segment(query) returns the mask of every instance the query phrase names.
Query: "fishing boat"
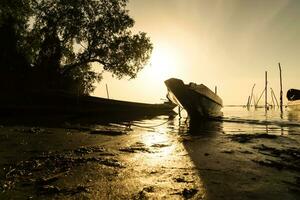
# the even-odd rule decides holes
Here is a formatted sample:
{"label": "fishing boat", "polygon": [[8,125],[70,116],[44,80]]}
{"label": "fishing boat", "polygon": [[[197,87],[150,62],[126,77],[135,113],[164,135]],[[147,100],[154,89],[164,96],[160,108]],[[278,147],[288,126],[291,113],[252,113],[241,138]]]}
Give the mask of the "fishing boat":
{"label": "fishing boat", "polygon": [[125,101],[89,96],[76,96],[76,95],[63,92],[54,91],[54,92],[49,91],[47,92],[28,92],[22,96],[24,100],[20,102],[17,100],[22,98],[6,99],[8,100],[0,99],[0,114],[28,114],[63,114],[86,115],[90,116],[93,115],[100,115],[105,117],[112,116],[118,116],[122,115],[129,116],[147,116],[166,115],[174,113],[173,109],[177,106],[171,102],[155,103],[146,103]]}
{"label": "fishing boat", "polygon": [[221,110],[223,106],[222,99],[215,93],[209,89],[209,88],[202,84],[199,85],[195,83],[184,84],[182,80],[174,78],[171,78],[167,80],[166,79],[165,84],[168,90],[167,98],[182,108],[186,110],[190,118],[205,118],[218,117],[222,116]]}
{"label": "fishing boat", "polygon": [[290,110],[293,110],[300,111],[300,90],[296,89],[289,89],[287,93],[287,97],[288,101],[287,105]]}

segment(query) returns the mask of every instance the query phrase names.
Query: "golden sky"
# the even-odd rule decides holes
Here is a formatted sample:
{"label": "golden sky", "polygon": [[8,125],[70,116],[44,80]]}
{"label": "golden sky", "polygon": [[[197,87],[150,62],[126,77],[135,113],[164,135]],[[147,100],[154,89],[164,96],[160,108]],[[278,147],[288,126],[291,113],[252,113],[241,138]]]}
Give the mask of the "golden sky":
{"label": "golden sky", "polygon": [[218,93],[223,100],[224,104],[245,104],[250,93],[252,85],[256,83],[255,93],[258,97],[264,87],[264,74],[267,70],[269,74],[269,84],[274,90],[279,95],[279,78],[278,61],[283,67],[283,82],[284,96],[289,88],[300,88],[300,0],[294,0],[130,0],[128,6],[131,16],[136,22],[134,31],[145,31],[150,37],[154,47],[152,58],[149,65],[144,68],[136,79],[128,81],[128,79],[121,80],[113,79],[109,73],[105,73],[103,80],[97,88],[93,95],[106,97],[105,83],[108,84],[110,97],[116,99],[157,103],[161,102],[160,98],[165,98],[166,90],[163,80],[172,77],[180,78],[186,83],[191,82],[202,83],[213,89],[218,86]]}

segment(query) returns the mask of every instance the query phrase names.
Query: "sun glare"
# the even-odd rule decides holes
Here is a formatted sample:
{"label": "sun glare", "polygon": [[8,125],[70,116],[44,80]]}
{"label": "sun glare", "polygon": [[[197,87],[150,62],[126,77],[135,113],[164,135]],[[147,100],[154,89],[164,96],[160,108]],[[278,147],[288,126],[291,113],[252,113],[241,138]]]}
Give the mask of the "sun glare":
{"label": "sun glare", "polygon": [[173,48],[167,47],[157,46],[159,47],[154,47],[152,55],[149,64],[149,66],[147,66],[145,71],[145,75],[149,78],[156,81],[162,81],[175,75],[176,70],[177,66],[178,57],[176,52],[175,52]]}

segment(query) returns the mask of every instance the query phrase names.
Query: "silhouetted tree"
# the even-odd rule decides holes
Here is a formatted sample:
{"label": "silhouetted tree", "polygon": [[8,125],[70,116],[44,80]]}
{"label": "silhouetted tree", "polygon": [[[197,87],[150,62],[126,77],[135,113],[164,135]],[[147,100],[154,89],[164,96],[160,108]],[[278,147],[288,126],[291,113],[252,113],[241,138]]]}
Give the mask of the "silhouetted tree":
{"label": "silhouetted tree", "polygon": [[[25,1],[15,0],[4,0],[0,2],[0,63],[0,88],[6,92],[14,89],[19,89],[22,87],[29,69],[30,69],[28,60],[27,62],[25,51],[23,47],[23,43],[27,30],[27,20],[29,19],[30,11],[29,3]],[[20,86],[17,88],[15,87]]]}
{"label": "silhouetted tree", "polygon": [[[134,20],[130,17],[126,8],[127,0],[46,0],[3,0],[2,4],[0,8],[5,7],[13,10],[20,9],[25,4],[23,13],[17,14],[24,19],[22,22],[17,21],[16,24],[23,23],[25,29],[25,33],[20,33],[16,29],[12,29],[16,37],[11,40],[20,44],[13,44],[14,48],[20,46],[22,51],[22,55],[28,64],[30,72],[34,77],[32,80],[38,81],[32,84],[46,88],[63,89],[80,92],[82,94],[87,94],[93,91],[95,81],[101,81],[101,74],[103,70],[109,71],[118,78],[126,77],[135,78],[137,74],[143,67],[149,59],[152,49],[152,45],[149,38],[142,32],[135,34],[130,31],[134,24]],[[100,73],[94,72],[91,67],[91,63],[97,63],[101,65]],[[1,14],[0,27],[3,20],[14,27],[11,22],[8,22]]]}

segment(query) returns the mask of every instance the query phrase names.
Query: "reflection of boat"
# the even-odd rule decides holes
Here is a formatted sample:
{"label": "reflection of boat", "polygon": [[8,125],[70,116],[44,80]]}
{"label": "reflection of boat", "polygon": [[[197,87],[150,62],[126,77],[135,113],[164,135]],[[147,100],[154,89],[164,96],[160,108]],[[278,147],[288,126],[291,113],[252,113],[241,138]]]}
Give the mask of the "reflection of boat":
{"label": "reflection of boat", "polygon": [[165,81],[165,83],[168,89],[168,92],[167,96],[170,100],[186,110],[188,114],[191,118],[204,117],[204,118],[209,117],[218,117],[222,115],[221,109],[222,107],[222,99],[203,84],[198,85],[194,83],[184,84],[183,80],[172,78]]}
{"label": "reflection of boat", "polygon": [[300,90],[295,89],[291,89],[289,90],[288,90],[287,94],[288,104],[287,104],[289,108],[289,109],[294,110],[300,111]]}

